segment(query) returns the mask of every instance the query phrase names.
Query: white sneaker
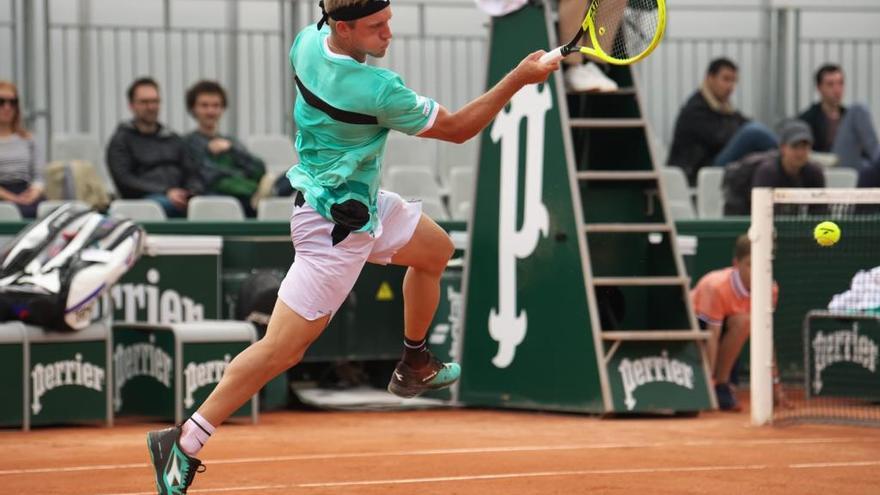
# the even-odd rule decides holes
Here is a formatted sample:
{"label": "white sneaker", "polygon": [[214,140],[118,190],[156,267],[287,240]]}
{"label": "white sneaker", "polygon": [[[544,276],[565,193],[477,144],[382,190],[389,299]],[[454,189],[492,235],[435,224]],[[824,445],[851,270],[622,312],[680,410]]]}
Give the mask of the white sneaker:
{"label": "white sneaker", "polygon": [[590,91],[609,92],[618,90],[617,83],[604,74],[600,68],[593,62],[588,63],[569,68],[565,73],[565,80],[570,90],[576,92],[586,92]]}

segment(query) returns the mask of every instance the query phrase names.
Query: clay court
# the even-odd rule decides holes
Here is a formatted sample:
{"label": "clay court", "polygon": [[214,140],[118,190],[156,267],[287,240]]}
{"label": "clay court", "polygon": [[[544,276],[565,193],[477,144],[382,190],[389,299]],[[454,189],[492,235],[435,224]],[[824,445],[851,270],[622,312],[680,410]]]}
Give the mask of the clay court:
{"label": "clay court", "polygon": [[[608,419],[562,414],[451,409],[407,412],[284,412],[263,414],[259,425],[239,424],[224,428],[201,453],[208,470],[198,476],[189,494],[373,494],[516,495],[537,494],[801,494],[822,493],[875,494],[880,492],[880,430],[856,427],[812,425],[754,428],[746,413],[703,413],[697,418],[642,418]],[[157,424],[121,424],[109,430],[99,427],[45,428],[26,433],[9,430],[0,432],[0,490],[3,494],[150,495],[155,493],[144,437]]]}

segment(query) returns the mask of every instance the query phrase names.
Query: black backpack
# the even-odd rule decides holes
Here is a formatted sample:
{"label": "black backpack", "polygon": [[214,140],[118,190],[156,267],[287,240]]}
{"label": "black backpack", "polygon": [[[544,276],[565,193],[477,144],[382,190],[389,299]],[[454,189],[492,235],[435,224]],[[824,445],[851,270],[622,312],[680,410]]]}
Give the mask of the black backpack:
{"label": "black backpack", "polygon": [[31,224],[0,250],[0,320],[18,320],[56,330],[80,330],[92,323],[98,299],[131,268],[143,252],[145,233],[141,227],[127,219],[107,217],[79,206],[65,204],[46,217]]}
{"label": "black backpack", "polygon": [[779,153],[778,149],[764,152],[752,153],[737,161],[729,163],[725,166],[722,184],[724,203],[723,215],[727,216],[746,215],[751,214],[751,193],[755,172],[761,164],[769,160],[777,160]]}

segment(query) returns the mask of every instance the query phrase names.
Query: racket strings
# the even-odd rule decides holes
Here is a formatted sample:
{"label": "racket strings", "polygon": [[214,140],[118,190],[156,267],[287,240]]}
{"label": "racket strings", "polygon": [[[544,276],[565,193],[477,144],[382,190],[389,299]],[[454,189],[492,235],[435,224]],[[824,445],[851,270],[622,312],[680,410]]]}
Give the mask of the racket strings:
{"label": "racket strings", "polygon": [[659,28],[660,22],[658,0],[602,0],[594,19],[594,28],[600,51],[615,59],[625,60],[639,56],[650,48]]}

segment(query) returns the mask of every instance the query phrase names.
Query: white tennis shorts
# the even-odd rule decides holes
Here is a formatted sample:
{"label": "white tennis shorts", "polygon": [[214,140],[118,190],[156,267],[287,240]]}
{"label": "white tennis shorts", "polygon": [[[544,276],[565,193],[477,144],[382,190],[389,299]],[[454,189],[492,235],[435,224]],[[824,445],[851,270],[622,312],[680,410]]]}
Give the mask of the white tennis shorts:
{"label": "white tennis shorts", "polygon": [[378,195],[378,211],[380,223],[372,234],[368,232],[352,232],[343,240],[334,246],[330,236],[335,224],[324,218],[307,203],[294,207],[291,219],[291,236],[295,251],[295,258],[278,292],[279,298],[296,313],[310,321],[335,313],[351,291],[363,267],[366,262],[386,265],[397,252],[411,240],[421,216],[421,202],[404,201],[398,194],[381,190]]}

